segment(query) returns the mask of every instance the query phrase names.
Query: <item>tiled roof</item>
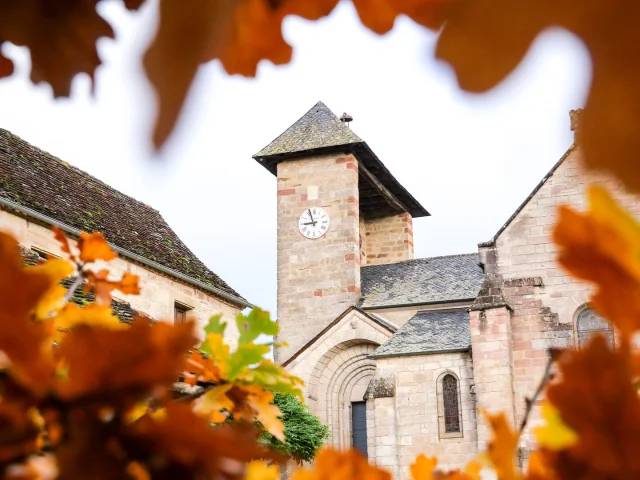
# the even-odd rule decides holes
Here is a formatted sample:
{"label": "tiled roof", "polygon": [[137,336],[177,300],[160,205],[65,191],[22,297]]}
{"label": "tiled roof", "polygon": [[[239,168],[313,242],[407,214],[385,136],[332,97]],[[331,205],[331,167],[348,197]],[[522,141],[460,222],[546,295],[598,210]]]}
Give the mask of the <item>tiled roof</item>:
{"label": "tiled roof", "polygon": [[[113,299],[111,305],[112,310],[114,315],[119,318],[120,322],[128,324],[132,323],[136,317],[144,317],[150,320],[152,319],[146,315],[133,309],[128,302]],[[95,296],[91,293],[85,293],[81,287],[75,290],[71,301],[80,306],[95,302]],[[34,252],[25,249],[21,247],[21,252],[24,264],[31,266],[36,265],[40,259],[39,255]],[[75,282],[75,277],[69,277],[61,282],[61,285],[67,289]]]}
{"label": "tiled roof", "polygon": [[244,301],[242,297],[195,256],[168,225],[158,211],[141,202],[121,193],[92,176],[43,151],[5,130],[0,129],[0,198],[4,198],[77,229],[89,232],[101,231],[107,240],[115,245],[210,286],[223,291]]}
{"label": "tiled roof", "polygon": [[468,350],[471,344],[469,314],[466,310],[445,312],[431,312],[427,311],[419,312],[405,324],[388,340],[374,351],[371,357],[397,356]]}
{"label": "tiled roof", "polygon": [[421,304],[473,299],[477,296],[484,278],[484,274],[479,264],[478,254],[457,255],[417,259],[390,264],[365,266],[361,267],[361,294],[364,298],[359,306],[365,309],[375,307]]}
{"label": "tiled roof", "polygon": [[319,101],[317,104],[279,136],[254,156],[256,158],[264,157],[272,155],[283,154],[350,144],[361,142],[363,141],[333,113],[323,102]]}

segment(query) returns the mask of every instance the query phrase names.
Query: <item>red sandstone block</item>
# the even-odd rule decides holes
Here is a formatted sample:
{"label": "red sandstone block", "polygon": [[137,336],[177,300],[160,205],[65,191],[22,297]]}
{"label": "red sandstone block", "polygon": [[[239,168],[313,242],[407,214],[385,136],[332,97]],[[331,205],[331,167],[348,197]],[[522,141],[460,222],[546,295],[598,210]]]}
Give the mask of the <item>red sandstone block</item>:
{"label": "red sandstone block", "polygon": [[314,292],[314,296],[318,297],[322,297],[323,295],[323,290],[319,289],[320,290],[315,290]]}
{"label": "red sandstone block", "polygon": [[513,346],[513,350],[531,350],[531,342],[529,341],[514,341]]}
{"label": "red sandstone block", "polygon": [[346,254],[344,257],[345,261],[354,261],[356,257],[355,258],[355,254]]}
{"label": "red sandstone block", "polygon": [[308,197],[308,194],[301,194],[300,196],[300,200],[303,201],[307,201]]}
{"label": "red sandstone block", "polygon": [[278,196],[285,196],[295,194],[295,189],[284,189],[278,191]]}
{"label": "red sandstone block", "polygon": [[346,165],[348,169],[351,169],[356,171],[358,170],[358,166],[354,163],[349,163]]}
{"label": "red sandstone block", "polygon": [[349,162],[353,162],[353,157],[349,156],[347,157],[340,157],[335,160],[336,165],[337,164],[340,164]]}
{"label": "red sandstone block", "polygon": [[354,211],[349,211],[348,210],[347,215],[351,217],[356,217],[358,216],[358,212]]}
{"label": "red sandstone block", "polygon": [[547,358],[548,356],[547,351],[545,350],[531,350],[526,352],[526,357],[529,358]]}
{"label": "red sandstone block", "polygon": [[354,204],[358,203],[356,197],[352,196],[349,196],[347,199],[347,203]]}
{"label": "red sandstone block", "polygon": [[352,293],[357,292],[358,289],[357,289],[356,285],[351,285],[347,286],[347,291]]}

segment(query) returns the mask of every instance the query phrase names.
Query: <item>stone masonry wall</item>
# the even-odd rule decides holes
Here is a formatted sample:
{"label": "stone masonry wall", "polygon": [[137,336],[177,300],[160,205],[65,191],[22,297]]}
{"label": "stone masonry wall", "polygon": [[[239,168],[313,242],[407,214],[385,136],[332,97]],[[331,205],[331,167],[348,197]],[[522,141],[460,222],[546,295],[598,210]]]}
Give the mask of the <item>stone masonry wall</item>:
{"label": "stone masonry wall", "polygon": [[386,264],[413,259],[414,251],[412,224],[412,218],[410,214],[406,212],[398,215],[385,217],[377,219],[365,221],[366,229],[365,241],[364,242],[366,254],[366,265]]}
{"label": "stone masonry wall", "polygon": [[[492,259],[484,267],[493,269],[502,285],[505,299],[512,307],[511,322],[513,349],[515,402],[517,422],[524,414],[524,398],[532,394],[542,375],[547,361],[548,347],[575,346],[575,319],[577,311],[589,300],[590,286],[571,277],[556,263],[557,249],[551,239],[559,204],[568,204],[580,210],[585,210],[585,190],[588,184],[597,182],[605,185],[622,205],[636,214],[640,214],[640,205],[638,198],[625,192],[619,182],[605,176],[585,172],[580,161],[580,147],[571,149],[564,160],[498,238],[494,247],[481,248],[481,257]],[[523,446],[528,449],[533,443],[529,428],[523,437]],[[539,407],[535,407],[530,425],[534,426],[539,418]]]}
{"label": "stone masonry wall", "polygon": [[[358,168],[356,159],[351,155],[327,155],[283,162],[278,165],[278,317],[281,338],[290,345],[277,350],[277,361],[284,361],[358,300],[360,293],[360,264],[358,186]],[[330,215],[330,228],[322,238],[312,240],[303,237],[298,228],[298,218],[308,207],[323,207]]]}
{"label": "stone masonry wall", "polygon": [[[438,466],[446,470],[463,467],[477,452],[475,403],[471,393],[471,386],[473,382],[473,369],[471,357],[467,352],[412,356],[378,358],[376,376],[396,378],[395,398],[375,398],[376,464],[386,467],[397,473],[394,478],[401,480],[410,479],[409,466],[420,453],[438,457]],[[462,413],[462,435],[446,438],[440,430],[438,418],[441,398],[438,394],[437,384],[445,373],[450,373],[457,377],[461,403],[459,407]]]}
{"label": "stone masonry wall", "polygon": [[[203,329],[212,315],[222,313],[228,324],[226,335],[227,340],[233,345],[237,342],[238,334],[234,319],[240,308],[227,303],[209,293],[196,289],[185,282],[179,281],[129,261],[121,256],[110,262],[97,264],[97,268],[108,268],[116,278],[122,276],[123,272],[128,271],[140,277],[141,294],[136,296],[114,292],[114,297],[129,302],[133,308],[150,316],[157,320],[173,322],[174,304],[178,302],[192,308],[188,315],[196,320],[199,327],[197,333],[203,336]],[[22,246],[28,249],[34,247],[57,256],[64,256],[50,229],[5,211],[0,211],[0,229],[14,235]]]}

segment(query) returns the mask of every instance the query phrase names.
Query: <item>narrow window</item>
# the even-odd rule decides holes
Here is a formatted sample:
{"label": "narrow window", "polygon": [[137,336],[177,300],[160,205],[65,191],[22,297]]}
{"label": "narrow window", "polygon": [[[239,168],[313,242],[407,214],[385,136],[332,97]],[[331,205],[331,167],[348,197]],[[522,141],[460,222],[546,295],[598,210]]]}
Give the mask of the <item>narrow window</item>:
{"label": "narrow window", "polygon": [[591,308],[584,308],[579,314],[576,321],[576,325],[578,340],[578,347],[583,348],[594,335],[604,335],[610,346],[614,346],[614,333],[610,323],[598,315]]}
{"label": "narrow window", "polygon": [[354,449],[359,450],[366,458],[368,454],[367,449],[367,437],[366,414],[366,402],[352,402],[352,444]]}
{"label": "narrow window", "polygon": [[187,314],[191,309],[191,308],[177,302],[174,305],[174,323],[177,324],[186,322],[187,318]]}
{"label": "narrow window", "polygon": [[456,378],[452,375],[448,374],[442,379],[444,416],[445,429],[445,433],[456,433],[460,432],[460,424],[458,398],[458,387]]}
{"label": "narrow window", "polygon": [[56,258],[61,258],[56,255],[50,253],[36,247],[33,247],[30,249],[42,259],[45,260]]}

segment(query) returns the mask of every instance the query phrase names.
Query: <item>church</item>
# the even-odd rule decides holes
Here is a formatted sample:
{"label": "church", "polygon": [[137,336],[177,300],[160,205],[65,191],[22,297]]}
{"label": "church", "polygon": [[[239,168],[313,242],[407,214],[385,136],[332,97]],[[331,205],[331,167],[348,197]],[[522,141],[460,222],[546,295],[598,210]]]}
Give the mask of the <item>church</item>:
{"label": "church", "polygon": [[[588,307],[589,286],[568,276],[555,262],[556,248],[550,239],[559,203],[583,208],[585,186],[592,181],[604,182],[623,204],[638,212],[638,203],[613,180],[588,174],[581,168],[580,145],[573,144],[491,239],[478,245],[478,252],[430,258],[414,258],[413,220],[430,214],[394,177],[372,150],[348,125],[351,116],[338,117],[320,101],[253,158],[277,178],[277,312],[281,339],[289,345],[277,348],[275,359],[305,380],[308,406],[331,428],[331,443],[338,448],[356,447],[374,463],[390,470],[395,479],[409,479],[409,466],[418,454],[436,455],[442,468],[460,468],[487,444],[490,434],[480,411],[505,411],[515,426],[524,418],[526,398],[534,393],[548,362],[549,347],[579,346],[593,333],[605,333],[613,341],[614,331]],[[533,439],[528,427],[519,446],[519,463],[525,464]],[[533,408],[530,426],[539,420],[539,402]],[[579,123],[579,111],[571,111],[571,129]]]}

